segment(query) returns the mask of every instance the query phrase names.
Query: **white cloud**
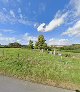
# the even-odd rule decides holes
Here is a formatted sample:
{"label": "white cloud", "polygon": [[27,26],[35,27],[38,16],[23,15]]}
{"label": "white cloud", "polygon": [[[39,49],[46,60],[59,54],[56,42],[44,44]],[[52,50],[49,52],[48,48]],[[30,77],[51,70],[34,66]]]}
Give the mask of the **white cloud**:
{"label": "white cloud", "polygon": [[21,20],[23,17],[23,15],[21,13],[20,16]]}
{"label": "white cloud", "polygon": [[62,35],[74,36],[79,37],[80,35],[80,21],[79,21],[75,23],[73,27],[68,28],[68,30],[67,31],[62,33]]}
{"label": "white cloud", "polygon": [[71,42],[67,39],[55,39],[53,38],[51,39],[47,42],[49,46],[50,45],[71,45]]}
{"label": "white cloud", "polygon": [[34,23],[34,28],[39,28],[37,27],[41,24],[37,23]]}
{"label": "white cloud", "polygon": [[0,41],[4,41],[9,43],[10,42],[16,41],[15,40],[15,38],[13,37],[0,37]]}
{"label": "white cloud", "polygon": [[5,45],[9,44],[9,43],[17,41],[16,40],[16,38],[12,37],[6,37],[2,35],[1,37],[0,35],[0,44]]}
{"label": "white cloud", "polygon": [[0,23],[9,23],[14,24],[19,23],[25,25],[33,26],[34,28],[34,25],[36,22],[29,21],[26,17],[25,19],[22,14],[19,14],[19,18],[16,17],[15,13],[11,10],[10,9],[10,14],[6,14],[6,15],[2,12],[0,12]]}
{"label": "white cloud", "polygon": [[0,33],[0,38],[2,35],[2,33]]}
{"label": "white cloud", "polygon": [[[22,8],[18,6],[20,6],[19,3],[22,5],[22,0],[1,0],[0,2],[2,2],[6,4],[6,5],[11,4],[13,4],[14,8],[16,5],[17,9],[18,10],[10,9],[8,12],[8,7],[4,6],[3,6],[1,11],[0,9],[0,23],[2,23],[7,24],[5,23],[13,24],[17,24],[17,23],[25,25],[32,26],[34,27],[34,24],[37,22],[31,21],[29,20],[25,14],[23,14],[24,12],[24,10],[22,14]],[[30,2],[29,1],[29,3],[30,3]]]}
{"label": "white cloud", "polygon": [[14,33],[16,31],[9,29],[0,29],[1,32],[7,32]]}
{"label": "white cloud", "polygon": [[35,42],[36,40],[37,42],[37,37],[32,36],[27,33],[25,33],[23,37],[23,39],[28,41],[31,40]]}
{"label": "white cloud", "polygon": [[[20,19],[16,19],[16,22],[26,25],[32,26],[31,25],[33,26],[34,24],[34,22],[24,19],[23,20],[23,16],[22,15]],[[22,18],[22,19],[21,20],[21,18]]]}
{"label": "white cloud", "polygon": [[76,16],[80,16],[80,0],[71,0],[70,3],[71,6],[72,4],[72,7]]}
{"label": "white cloud", "polygon": [[15,12],[14,14],[13,10],[10,10],[10,15],[15,18]]}
{"label": "white cloud", "polygon": [[[80,18],[80,0],[70,0],[69,4],[67,5],[67,7],[65,7],[65,9],[62,10],[62,11],[58,10],[58,12],[56,14],[53,20],[47,25],[45,23],[42,23],[37,29],[38,31],[40,31],[40,32],[48,32],[48,31],[51,31],[62,25],[62,24],[65,24],[65,26],[67,26],[68,27],[70,24],[74,24],[76,21],[79,21]],[[67,12],[65,13],[65,12]],[[67,22],[65,23],[65,22]],[[62,16],[61,15],[62,15]],[[68,26],[67,25],[68,25]]]}
{"label": "white cloud", "polygon": [[62,25],[64,23],[66,16],[67,18],[67,13],[66,13],[61,16],[61,17],[53,19],[47,26],[45,23],[43,23],[36,29],[41,32],[46,32],[51,31]]}
{"label": "white cloud", "polygon": [[19,39],[18,35],[16,39],[16,37],[7,36],[1,33],[0,34],[0,44],[4,45],[8,45],[9,43],[18,42],[22,44],[27,44],[26,40],[24,40],[21,38]]}
{"label": "white cloud", "polygon": [[20,39],[18,38],[7,36],[3,36],[5,35],[0,34],[0,44],[4,45],[8,45],[9,43],[20,42],[18,43],[27,45],[27,41],[21,38]]}
{"label": "white cloud", "polygon": [[20,37],[15,39],[15,42],[19,42],[19,43],[24,45],[28,45],[30,40],[32,40],[34,44],[37,40],[37,37],[33,36],[28,33],[26,33],[24,34]]}
{"label": "white cloud", "polygon": [[[69,24],[68,26],[69,26],[65,32],[62,33],[62,35],[64,35],[64,36],[66,35],[71,37],[73,36],[73,37],[79,37],[80,36],[80,0],[70,0],[69,7],[70,10],[69,10],[68,19],[69,21],[68,21],[68,24]],[[70,25],[71,22],[71,25]],[[72,27],[71,27],[72,26]]]}
{"label": "white cloud", "polygon": [[47,24],[43,23],[36,29],[41,32],[45,32],[45,29],[46,25]]}
{"label": "white cloud", "polygon": [[0,14],[0,22],[5,22],[7,18],[8,17],[4,15],[6,14],[3,14],[1,11]]}

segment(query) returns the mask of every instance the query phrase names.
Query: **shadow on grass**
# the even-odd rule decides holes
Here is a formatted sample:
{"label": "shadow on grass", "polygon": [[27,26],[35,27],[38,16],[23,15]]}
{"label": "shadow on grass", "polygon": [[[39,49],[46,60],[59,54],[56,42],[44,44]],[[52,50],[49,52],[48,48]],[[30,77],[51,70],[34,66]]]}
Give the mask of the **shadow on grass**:
{"label": "shadow on grass", "polygon": [[79,90],[75,90],[76,92],[80,92]]}

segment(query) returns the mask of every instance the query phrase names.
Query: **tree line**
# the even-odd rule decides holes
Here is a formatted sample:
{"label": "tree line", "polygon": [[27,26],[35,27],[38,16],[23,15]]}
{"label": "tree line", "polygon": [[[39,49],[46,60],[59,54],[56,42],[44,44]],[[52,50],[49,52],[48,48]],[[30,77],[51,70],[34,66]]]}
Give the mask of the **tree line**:
{"label": "tree line", "polygon": [[54,50],[54,48],[58,49],[59,50],[71,50],[80,49],[80,44],[73,44],[69,46],[58,47],[51,45],[52,46],[48,46],[45,39],[43,35],[39,35],[38,38],[37,42],[34,43],[32,40],[30,40],[28,45],[22,45],[19,43],[18,42],[10,43],[7,45],[1,45],[0,43],[0,48],[22,48],[35,49],[39,49],[42,50],[40,49],[48,50],[46,49],[50,50]]}
{"label": "tree line", "polygon": [[0,45],[0,48],[22,48],[23,47],[31,49],[45,49],[45,51],[48,47],[45,39],[43,35],[39,35],[38,37],[38,41],[37,42],[36,41],[34,45],[34,42],[31,40],[30,40],[28,45],[22,45],[19,43],[18,42],[10,43],[7,45]]}
{"label": "tree line", "polygon": [[32,40],[29,41],[29,43],[28,48],[33,49],[45,49],[46,51],[47,47],[47,44],[45,39],[43,35],[39,35],[38,40],[35,44],[36,45],[34,45]]}

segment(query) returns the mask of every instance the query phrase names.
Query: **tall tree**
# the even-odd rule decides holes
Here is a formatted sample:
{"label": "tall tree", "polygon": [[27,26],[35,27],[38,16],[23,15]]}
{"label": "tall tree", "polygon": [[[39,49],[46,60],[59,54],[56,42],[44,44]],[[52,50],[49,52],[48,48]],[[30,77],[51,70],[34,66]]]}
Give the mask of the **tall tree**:
{"label": "tall tree", "polygon": [[44,43],[43,46],[43,47],[46,51],[48,48],[46,43]]}
{"label": "tall tree", "polygon": [[31,49],[33,49],[34,48],[33,43],[32,39],[31,41],[30,39],[28,47]]}
{"label": "tall tree", "polygon": [[38,49],[38,42],[36,42],[34,48],[37,49]]}
{"label": "tall tree", "polygon": [[44,42],[46,41],[43,35],[39,35],[38,40],[39,41],[35,43],[35,47],[39,49],[46,49],[47,48],[47,44]]}

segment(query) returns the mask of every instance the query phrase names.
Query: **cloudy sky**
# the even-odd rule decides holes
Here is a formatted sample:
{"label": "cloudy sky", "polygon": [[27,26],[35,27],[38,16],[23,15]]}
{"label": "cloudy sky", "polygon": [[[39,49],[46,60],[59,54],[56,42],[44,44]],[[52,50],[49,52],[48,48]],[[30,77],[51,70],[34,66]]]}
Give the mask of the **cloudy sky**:
{"label": "cloudy sky", "polygon": [[42,34],[43,35],[45,36],[46,42],[50,45],[68,45],[76,43],[80,43],[80,0],[0,0],[0,44],[7,44],[11,42],[16,42],[16,41],[22,44],[28,44],[29,39],[30,40],[37,41],[37,37]]}

